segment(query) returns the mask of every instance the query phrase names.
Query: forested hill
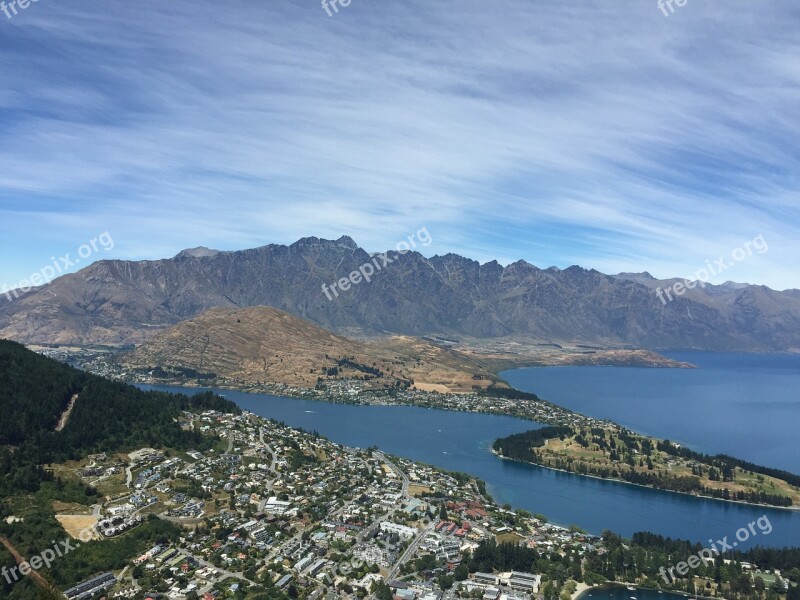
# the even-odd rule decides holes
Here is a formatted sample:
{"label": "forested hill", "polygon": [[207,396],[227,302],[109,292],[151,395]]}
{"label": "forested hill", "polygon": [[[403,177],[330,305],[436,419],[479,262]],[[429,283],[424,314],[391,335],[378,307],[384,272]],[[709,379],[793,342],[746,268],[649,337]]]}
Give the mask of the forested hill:
{"label": "forested hill", "polygon": [[[143,391],[135,387],[88,374],[34,353],[17,343],[0,340],[0,455],[13,447],[17,464],[22,459],[29,464],[51,463],[79,457],[91,452],[128,450],[143,446],[186,448],[203,444],[204,440],[198,433],[182,430],[178,422],[181,411],[214,409],[224,412],[238,412],[238,408],[231,402],[209,393],[190,397],[183,395]],[[60,420],[75,398],[74,404],[63,428],[57,431]]]}
{"label": "forested hill", "polygon": [[640,435],[622,428],[576,428],[564,426],[556,427],[551,426],[509,436],[495,441],[492,449],[502,456],[579,474],[629,482],[635,484],[683,493],[728,500],[784,507],[800,504],[800,475],[754,464],[725,455],[711,456],[695,452],[666,440],[659,440]]}

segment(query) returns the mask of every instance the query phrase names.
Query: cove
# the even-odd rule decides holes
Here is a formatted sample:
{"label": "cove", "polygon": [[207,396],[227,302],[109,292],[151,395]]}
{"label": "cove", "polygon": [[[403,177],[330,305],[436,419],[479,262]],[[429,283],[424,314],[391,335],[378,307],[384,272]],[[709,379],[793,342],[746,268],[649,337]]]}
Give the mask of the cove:
{"label": "cove", "polygon": [[[603,586],[589,589],[578,596],[578,600],[631,600],[635,598],[637,600],[685,600],[690,594],[669,593],[665,593],[655,590],[642,588],[638,588],[634,591],[629,590],[623,586]],[[693,594],[690,598],[696,598]],[[703,593],[702,589],[697,592]]]}

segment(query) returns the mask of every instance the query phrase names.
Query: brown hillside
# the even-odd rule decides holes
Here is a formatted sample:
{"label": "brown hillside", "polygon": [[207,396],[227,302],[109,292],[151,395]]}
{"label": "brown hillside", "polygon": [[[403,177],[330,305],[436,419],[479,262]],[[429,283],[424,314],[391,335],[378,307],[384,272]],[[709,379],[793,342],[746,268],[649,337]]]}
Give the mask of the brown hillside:
{"label": "brown hillside", "polygon": [[190,320],[184,321],[160,333],[120,359],[120,363],[127,368],[143,369],[162,368],[191,370],[246,382],[264,382],[313,387],[320,378],[327,381],[348,378],[366,379],[377,387],[403,386],[412,381],[419,389],[436,389],[448,391],[470,390],[476,385],[487,387],[495,377],[476,359],[416,338],[401,336],[360,342],[337,335],[310,322],[269,307],[252,307],[241,309],[212,309]]}

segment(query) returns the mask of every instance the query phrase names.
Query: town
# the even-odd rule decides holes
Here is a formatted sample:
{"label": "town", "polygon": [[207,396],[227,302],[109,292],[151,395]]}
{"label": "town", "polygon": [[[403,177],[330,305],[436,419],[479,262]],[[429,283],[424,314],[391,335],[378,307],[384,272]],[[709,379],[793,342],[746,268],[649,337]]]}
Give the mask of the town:
{"label": "town", "polygon": [[[193,449],[141,448],[128,453],[92,454],[78,464],[56,465],[60,477],[78,477],[105,500],[77,516],[60,509],[56,517],[73,537],[81,534],[71,519],[85,526],[88,519],[94,537],[112,542],[140,535],[154,542],[126,555],[130,557],[64,591],[69,600],[109,598],[194,600],[221,599],[354,598],[416,600],[451,600],[455,598],[485,598],[491,600],[575,600],[612,581],[632,589],[651,588],[688,594],[704,589],[702,597],[797,600],[799,572],[791,553],[747,553],[700,567],[690,576],[663,584],[658,569],[698,550],[689,543],[642,532],[627,540],[608,530],[599,537],[548,522],[546,517],[496,503],[482,480],[390,456],[375,448],[349,448],[330,442],[317,433],[300,431],[245,411],[240,414],[182,412],[176,424],[208,441]],[[401,405],[514,416],[559,428],[602,428],[620,440],[631,433],[611,422],[580,415],[533,396],[498,388],[470,393],[445,394],[411,389],[376,389],[373,382],[342,378],[311,389],[278,384],[214,381],[221,388],[346,404]],[[76,365],[102,375],[133,382],[196,386],[202,382],[158,380],[153,374],[119,371],[101,359]]]}
{"label": "town", "polygon": [[155,517],[180,525],[183,533],[177,542],[156,545],[133,560],[121,573],[100,573],[64,592],[70,600],[93,598],[103,592],[114,598],[240,598],[246,590],[273,589],[300,598],[400,598],[404,600],[437,600],[458,597],[518,600],[534,598],[542,585],[542,575],[521,570],[470,573],[469,560],[482,544],[505,544],[547,552],[582,554],[597,547],[598,538],[547,523],[545,519],[496,505],[478,480],[382,454],[379,450],[345,448],[310,433],[298,431],[247,413],[232,415],[209,411],[201,414],[183,413],[182,425],[221,439],[218,449],[205,452],[144,448],[126,455],[91,455],[75,472],[110,499],[95,511],[95,537],[115,537]]}
{"label": "town", "polygon": [[[346,378],[327,380],[312,388],[273,382],[255,383],[234,378],[218,377],[211,379],[200,379],[188,377],[169,377],[167,372],[130,370],[120,366],[108,352],[89,349],[81,349],[40,348],[42,354],[100,376],[136,384],[142,384],[227,389],[256,394],[264,394],[344,404],[415,406],[445,410],[482,413],[512,416],[542,424],[619,429],[619,425],[611,421],[583,415],[531,395],[525,396],[526,402],[520,402],[519,391],[496,387],[480,391],[447,393],[410,388],[384,388],[379,380],[367,377],[363,379]],[[507,395],[510,391],[518,395]]]}

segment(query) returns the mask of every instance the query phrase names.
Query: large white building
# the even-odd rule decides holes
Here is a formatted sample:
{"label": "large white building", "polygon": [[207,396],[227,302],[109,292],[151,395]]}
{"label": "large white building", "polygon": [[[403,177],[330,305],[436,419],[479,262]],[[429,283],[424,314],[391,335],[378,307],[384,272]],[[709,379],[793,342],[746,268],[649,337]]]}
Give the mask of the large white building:
{"label": "large white building", "polygon": [[386,521],[380,523],[380,527],[381,531],[398,534],[402,539],[411,539],[418,533],[417,529]]}
{"label": "large white building", "polygon": [[291,502],[278,500],[276,496],[272,496],[264,503],[263,510],[268,513],[274,514],[281,515],[287,512],[291,507]]}

